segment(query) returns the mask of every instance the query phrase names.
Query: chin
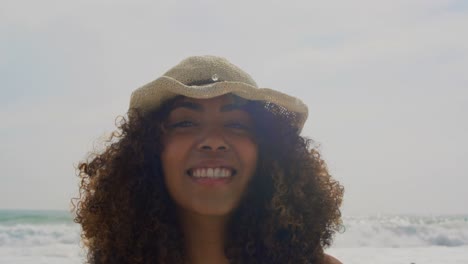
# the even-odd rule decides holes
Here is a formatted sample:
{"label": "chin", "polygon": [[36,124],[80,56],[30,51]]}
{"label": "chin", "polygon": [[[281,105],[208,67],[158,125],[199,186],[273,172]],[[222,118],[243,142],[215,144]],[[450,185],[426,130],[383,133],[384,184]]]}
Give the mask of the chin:
{"label": "chin", "polygon": [[187,211],[194,214],[206,216],[218,216],[218,217],[231,215],[230,214],[235,210],[235,206],[232,204],[211,204],[211,205],[199,203],[197,204],[193,204],[186,206],[183,207],[183,210]]}
{"label": "chin", "polygon": [[233,210],[232,208],[199,208],[191,210],[195,213],[199,215],[210,216],[226,216],[231,214]]}

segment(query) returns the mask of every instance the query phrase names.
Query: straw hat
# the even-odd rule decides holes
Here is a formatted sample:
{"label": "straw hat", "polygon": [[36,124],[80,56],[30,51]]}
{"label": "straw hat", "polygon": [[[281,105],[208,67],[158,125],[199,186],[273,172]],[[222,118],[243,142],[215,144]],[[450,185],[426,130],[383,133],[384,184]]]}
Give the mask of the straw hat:
{"label": "straw hat", "polygon": [[165,101],[179,95],[200,99],[206,99],[215,97],[230,93],[248,100],[257,101],[263,101],[269,104],[274,104],[280,106],[282,112],[290,112],[286,115],[293,115],[295,120],[295,124],[300,132],[307,118],[308,112],[307,106],[299,99],[268,88],[259,88],[251,76],[238,67],[232,64],[224,58],[213,56],[194,56],[184,60],[157,79],[137,89],[132,93],[130,103],[130,108],[136,108],[144,113],[156,109]]}

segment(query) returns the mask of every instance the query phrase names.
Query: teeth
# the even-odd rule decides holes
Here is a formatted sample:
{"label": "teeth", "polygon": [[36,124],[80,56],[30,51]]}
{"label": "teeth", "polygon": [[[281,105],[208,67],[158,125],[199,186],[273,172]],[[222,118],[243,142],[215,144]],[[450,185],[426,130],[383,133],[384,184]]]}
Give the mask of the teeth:
{"label": "teeth", "polygon": [[198,178],[224,178],[232,176],[233,173],[232,170],[224,168],[198,168],[193,170],[192,171],[192,176]]}

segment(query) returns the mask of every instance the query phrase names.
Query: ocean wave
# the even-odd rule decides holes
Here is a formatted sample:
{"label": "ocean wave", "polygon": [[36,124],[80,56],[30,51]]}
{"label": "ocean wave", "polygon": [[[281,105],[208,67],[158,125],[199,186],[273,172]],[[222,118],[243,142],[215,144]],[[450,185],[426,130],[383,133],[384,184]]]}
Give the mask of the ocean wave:
{"label": "ocean wave", "polygon": [[0,225],[4,226],[6,225],[29,224],[50,224],[71,223],[73,222],[71,214],[65,211],[59,211],[23,210],[0,210]]}
{"label": "ocean wave", "polygon": [[[383,216],[347,217],[343,219],[345,230],[341,233],[336,234],[333,247],[343,248],[372,247],[400,248],[409,247],[427,247],[438,246],[449,247],[468,246],[468,216]],[[74,223],[71,216],[66,212],[54,211],[50,212],[38,211],[0,211],[0,247],[18,248],[45,247],[61,245],[66,246],[74,245],[78,248],[80,244],[80,226]]]}
{"label": "ocean wave", "polygon": [[371,217],[348,217],[343,220],[345,228],[344,233],[338,233],[335,238],[334,247],[421,247],[436,246],[455,247],[468,245],[468,216],[432,216],[428,217],[414,216],[375,216]]}
{"label": "ocean wave", "polygon": [[65,224],[49,225],[28,225],[20,224],[18,225],[5,225],[7,226],[0,225],[0,247],[6,246],[11,247],[26,247],[54,245],[60,244],[69,245],[74,244],[78,245],[80,237],[80,229],[78,225]]}

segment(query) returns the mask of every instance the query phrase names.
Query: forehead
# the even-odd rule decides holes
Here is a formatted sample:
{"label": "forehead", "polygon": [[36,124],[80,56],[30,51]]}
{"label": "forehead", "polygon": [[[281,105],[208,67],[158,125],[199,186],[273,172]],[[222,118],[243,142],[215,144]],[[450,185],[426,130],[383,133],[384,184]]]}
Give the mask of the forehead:
{"label": "forehead", "polygon": [[206,108],[214,108],[218,107],[221,111],[240,110],[245,110],[244,107],[248,101],[240,97],[230,94],[220,96],[207,99],[201,99],[186,97],[182,96],[175,99],[174,103],[172,105],[171,110],[174,110],[178,108],[188,108],[194,110],[203,110]]}

